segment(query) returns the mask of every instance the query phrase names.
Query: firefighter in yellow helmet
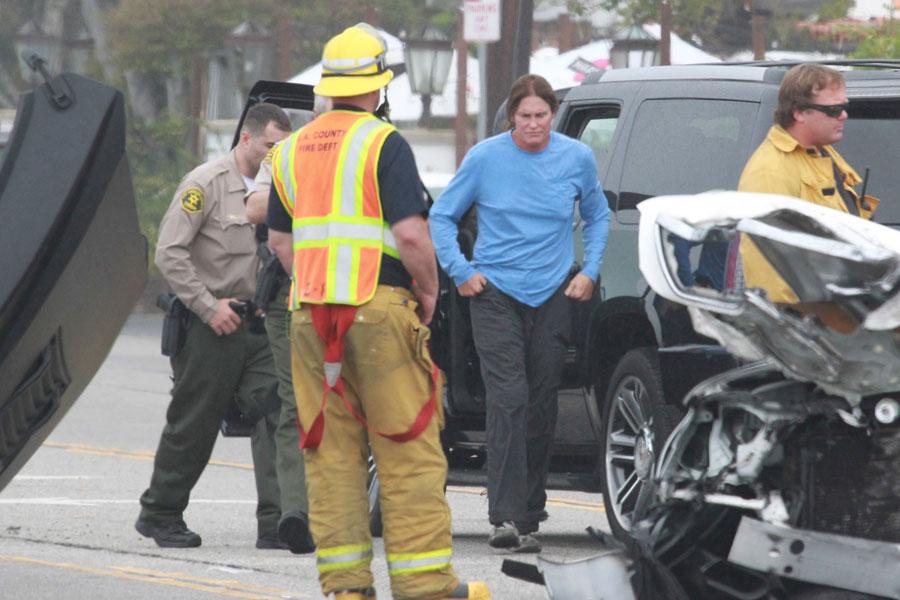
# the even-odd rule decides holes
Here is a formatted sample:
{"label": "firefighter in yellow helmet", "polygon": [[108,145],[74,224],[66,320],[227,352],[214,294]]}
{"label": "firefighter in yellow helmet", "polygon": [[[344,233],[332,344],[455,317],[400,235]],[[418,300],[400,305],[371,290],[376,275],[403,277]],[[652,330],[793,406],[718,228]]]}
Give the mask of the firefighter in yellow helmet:
{"label": "firefighter in yellow helmet", "polygon": [[484,582],[460,583],[451,566],[450,513],[444,494],[447,465],[438,436],[442,418],[439,373],[428,352],[429,324],[435,309],[438,286],[435,257],[428,231],[421,185],[410,147],[393,126],[374,116],[381,90],[394,75],[385,65],[385,44],[375,29],[361,23],[332,38],[324,47],[322,77],[314,92],[332,99],[334,107],[279,144],[273,157],[273,183],[267,218],[271,245],[294,280],[289,302],[292,313],[293,375],[307,474],[311,529],[317,545],[317,563],[322,591],[343,600],[373,598],[372,549],[366,492],[367,460],[371,448],[379,472],[384,539],[394,599],[491,598]]}

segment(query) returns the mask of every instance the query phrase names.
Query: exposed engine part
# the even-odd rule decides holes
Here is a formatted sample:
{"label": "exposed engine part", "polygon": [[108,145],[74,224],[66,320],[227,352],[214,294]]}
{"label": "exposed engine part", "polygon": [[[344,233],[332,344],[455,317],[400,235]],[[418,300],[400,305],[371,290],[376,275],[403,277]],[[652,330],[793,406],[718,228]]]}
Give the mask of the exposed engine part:
{"label": "exposed engine part", "polygon": [[892,398],[883,398],[877,402],[874,411],[875,417],[878,422],[887,425],[894,423],[900,416],[900,403],[896,400]]}
{"label": "exposed engine part", "polygon": [[785,442],[789,452],[785,462],[786,480],[796,474],[804,483],[805,506],[798,525],[812,530],[890,542],[900,543],[900,429],[882,429],[869,432],[836,424],[822,424],[806,432],[799,432]]}

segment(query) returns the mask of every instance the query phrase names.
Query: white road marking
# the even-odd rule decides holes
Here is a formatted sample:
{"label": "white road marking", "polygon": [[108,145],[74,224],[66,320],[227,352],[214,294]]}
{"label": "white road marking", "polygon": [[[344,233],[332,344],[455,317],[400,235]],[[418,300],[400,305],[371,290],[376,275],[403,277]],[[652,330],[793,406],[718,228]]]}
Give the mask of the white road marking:
{"label": "white road marking", "polygon": [[67,476],[59,475],[61,476],[47,475],[17,475],[12,479],[17,480],[81,480],[104,479],[108,479],[108,477],[92,476],[87,476],[73,475]]}
{"label": "white road marking", "polygon": [[[136,499],[77,499],[62,497],[54,498],[0,498],[0,505],[46,505],[89,506],[107,504],[137,504],[140,502]],[[225,499],[201,499],[191,498],[190,503],[195,504],[199,503],[206,504],[243,504],[253,505],[257,504],[257,500]]]}

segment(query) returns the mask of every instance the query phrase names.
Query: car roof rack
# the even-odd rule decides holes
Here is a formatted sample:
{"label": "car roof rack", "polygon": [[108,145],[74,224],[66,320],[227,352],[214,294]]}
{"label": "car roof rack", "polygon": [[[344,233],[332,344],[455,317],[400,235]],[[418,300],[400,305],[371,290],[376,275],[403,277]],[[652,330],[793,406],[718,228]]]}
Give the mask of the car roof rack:
{"label": "car roof rack", "polygon": [[[774,60],[687,64],[664,66],[659,65],[626,69],[600,69],[585,76],[582,85],[586,85],[601,82],[694,79],[725,79],[739,81],[760,81],[778,85],[788,69],[799,64],[812,63],[838,67],[864,67],[872,69],[880,69],[883,74],[887,72],[900,72],[900,59],[822,59],[818,60]],[[866,72],[877,78],[878,71],[846,71],[853,74],[852,79],[866,79]]]}
{"label": "car roof rack", "polygon": [[811,63],[829,66],[866,67],[892,69],[900,69],[900,59],[890,59],[875,58],[871,59],[822,59],[802,60],[798,59],[792,60],[769,60],[716,63],[706,63],[711,65],[716,64],[724,66],[748,66],[771,67],[792,67],[800,64]]}

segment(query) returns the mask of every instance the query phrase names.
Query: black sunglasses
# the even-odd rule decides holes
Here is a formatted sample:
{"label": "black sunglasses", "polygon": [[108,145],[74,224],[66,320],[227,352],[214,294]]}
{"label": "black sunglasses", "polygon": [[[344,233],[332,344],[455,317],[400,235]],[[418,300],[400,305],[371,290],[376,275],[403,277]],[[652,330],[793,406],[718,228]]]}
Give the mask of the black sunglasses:
{"label": "black sunglasses", "polygon": [[820,112],[832,118],[836,118],[840,116],[842,112],[849,110],[849,102],[844,103],[829,105],[816,104],[812,103],[802,105],[801,108],[806,109],[812,109]]}

